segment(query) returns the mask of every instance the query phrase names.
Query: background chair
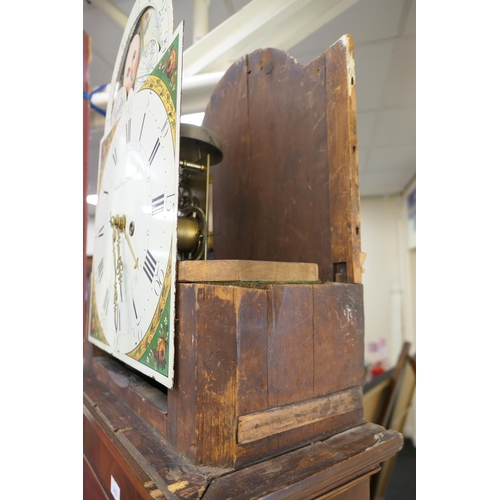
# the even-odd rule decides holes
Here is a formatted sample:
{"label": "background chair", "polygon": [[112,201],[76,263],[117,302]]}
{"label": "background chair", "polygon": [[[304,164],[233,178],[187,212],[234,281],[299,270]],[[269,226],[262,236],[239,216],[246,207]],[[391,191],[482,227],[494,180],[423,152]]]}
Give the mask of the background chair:
{"label": "background chair", "polygon": [[[387,428],[402,433],[416,387],[416,355],[409,356],[410,343],[406,342],[402,347],[396,366],[363,386],[364,417],[366,421],[375,423]],[[397,454],[381,464],[381,470],[371,478],[370,487],[370,500],[379,500],[383,499],[397,459]]]}

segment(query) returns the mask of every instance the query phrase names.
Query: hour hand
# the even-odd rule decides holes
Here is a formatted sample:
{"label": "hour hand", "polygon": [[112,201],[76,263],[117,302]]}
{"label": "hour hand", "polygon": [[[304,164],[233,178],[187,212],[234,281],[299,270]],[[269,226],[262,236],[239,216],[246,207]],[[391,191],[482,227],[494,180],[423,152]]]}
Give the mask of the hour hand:
{"label": "hour hand", "polygon": [[[132,245],[126,230],[126,219],[125,215],[121,215],[112,216],[110,221],[112,226],[117,229],[118,233],[120,230],[124,235],[131,253],[134,261],[134,268],[138,268],[138,257],[137,259],[133,250]],[[119,237],[119,232],[118,235]]]}
{"label": "hour hand", "polygon": [[[115,331],[118,331],[119,320],[118,299],[118,285],[120,289],[120,297],[122,297],[122,278],[123,264],[121,259],[120,250],[120,235],[118,230],[113,227],[113,259],[115,276],[114,285],[114,296],[113,300],[114,304],[114,317]],[[116,246],[116,252],[115,249],[115,244]]]}

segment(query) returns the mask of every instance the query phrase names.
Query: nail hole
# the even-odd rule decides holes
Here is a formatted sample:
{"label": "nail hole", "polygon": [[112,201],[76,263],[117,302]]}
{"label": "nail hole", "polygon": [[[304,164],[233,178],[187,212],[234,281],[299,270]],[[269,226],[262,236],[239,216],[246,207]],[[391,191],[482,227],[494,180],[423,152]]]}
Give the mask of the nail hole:
{"label": "nail hole", "polygon": [[359,235],[359,227],[356,227],[356,235]]}

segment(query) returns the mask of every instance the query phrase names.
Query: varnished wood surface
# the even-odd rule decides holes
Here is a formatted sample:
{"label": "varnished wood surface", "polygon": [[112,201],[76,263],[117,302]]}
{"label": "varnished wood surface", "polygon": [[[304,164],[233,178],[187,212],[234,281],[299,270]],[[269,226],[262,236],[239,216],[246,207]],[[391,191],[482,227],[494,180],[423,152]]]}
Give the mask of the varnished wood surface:
{"label": "varnished wood surface", "polygon": [[241,444],[258,440],[304,426],[323,421],[334,415],[343,415],[359,407],[362,395],[361,387],[354,387],[325,397],[312,399],[307,401],[269,409],[261,412],[240,416],[238,420],[237,442]]}
{"label": "varnished wood surface", "polygon": [[107,493],[105,488],[101,484],[99,479],[96,475],[94,470],[84,455],[83,460],[83,499],[102,500],[111,500]]}
{"label": "varnished wood surface", "polygon": [[[400,449],[402,445],[402,436],[394,431],[386,430],[374,424],[363,424],[323,440],[254,465],[237,469],[226,469],[197,466],[175,451],[168,442],[158,437],[134,412],[111,393],[106,391],[100,382],[86,379],[84,386],[85,391],[93,384],[104,390],[100,403],[96,405],[85,396],[84,401],[84,450],[90,464],[105,486],[109,487],[111,474],[122,491],[122,498],[195,499],[219,500],[281,499],[310,499],[331,493],[327,498],[343,498],[342,493],[351,481],[355,492],[358,487],[360,477],[367,477],[378,470],[379,464]],[[364,496],[344,496],[349,499],[364,500]]]}
{"label": "varnished wood surface", "polygon": [[167,434],[180,452],[197,463],[220,467],[243,465],[290,450],[324,436],[360,424],[363,418],[362,397],[352,398],[342,411],[322,414],[320,418],[296,418],[288,423],[286,428],[270,425],[264,427],[267,433],[253,433],[250,439],[238,440],[238,421],[242,416],[248,431],[253,419],[262,418],[266,411],[300,403],[318,409],[316,399],[361,386],[364,374],[363,353],[364,348],[362,294],[362,285],[333,283],[323,284],[275,284],[254,288],[247,287],[184,283],[178,285],[177,302],[178,323],[176,352],[177,360],[176,380],[168,401]]}
{"label": "varnished wood surface", "polygon": [[177,265],[177,282],[233,282],[237,281],[248,282],[318,282],[318,264],[287,262],[271,262],[240,260],[203,260],[198,261],[180,261]]}
{"label": "varnished wood surface", "polygon": [[361,283],[359,195],[354,62],[353,39],[347,34],[304,68],[287,53],[274,49],[258,50],[235,62],[219,82],[206,109],[203,125],[214,131],[223,143],[224,159],[212,168],[214,199],[214,258],[318,263],[320,280]]}

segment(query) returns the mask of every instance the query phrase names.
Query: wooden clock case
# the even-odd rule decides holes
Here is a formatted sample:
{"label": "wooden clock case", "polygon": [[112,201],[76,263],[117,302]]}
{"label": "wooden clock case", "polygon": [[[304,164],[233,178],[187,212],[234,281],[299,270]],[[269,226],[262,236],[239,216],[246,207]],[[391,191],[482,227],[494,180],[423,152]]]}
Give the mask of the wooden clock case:
{"label": "wooden clock case", "polygon": [[132,371],[89,344],[84,345],[84,459],[85,499],[114,498],[118,487],[121,498],[230,499],[370,499],[369,477],[378,471],[381,463],[402,449],[402,435],[363,420],[364,340],[363,291],[361,281],[359,196],[353,41],[348,34],[304,68],[287,53],[273,49],[258,50],[234,63],[218,84],[207,107],[204,124],[222,140],[224,159],[213,168],[214,218],[214,259],[202,262],[179,261],[176,299],[175,382],[172,390],[163,389]]}

